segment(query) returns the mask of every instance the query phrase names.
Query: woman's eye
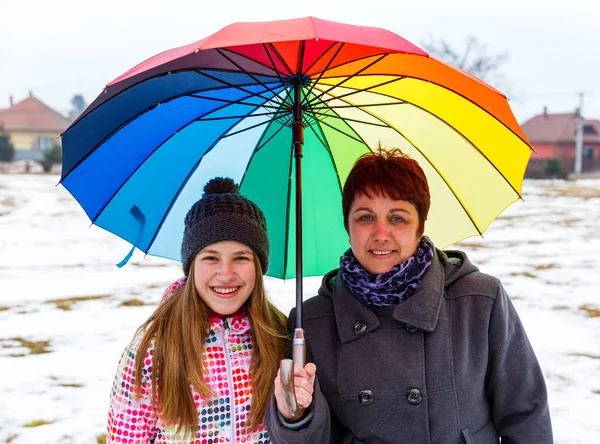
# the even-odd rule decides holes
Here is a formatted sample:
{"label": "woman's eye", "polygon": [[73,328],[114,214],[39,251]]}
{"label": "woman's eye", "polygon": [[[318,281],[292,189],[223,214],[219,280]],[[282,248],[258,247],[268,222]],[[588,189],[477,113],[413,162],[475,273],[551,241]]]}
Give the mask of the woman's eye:
{"label": "woman's eye", "polygon": [[368,215],[363,215],[358,218],[359,221],[369,221],[373,220],[373,218],[372,216],[367,214]]}
{"label": "woman's eye", "polygon": [[392,216],[391,219],[392,222],[396,223],[400,223],[405,222],[405,219],[403,217],[399,216]]}

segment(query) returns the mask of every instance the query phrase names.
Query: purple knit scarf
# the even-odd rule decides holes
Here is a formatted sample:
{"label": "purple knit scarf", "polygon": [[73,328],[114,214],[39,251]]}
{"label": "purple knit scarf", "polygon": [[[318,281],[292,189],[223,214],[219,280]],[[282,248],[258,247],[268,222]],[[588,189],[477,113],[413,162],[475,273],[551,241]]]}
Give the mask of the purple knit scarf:
{"label": "purple knit scarf", "polygon": [[393,307],[409,298],[414,292],[432,261],[435,249],[433,244],[427,237],[423,236],[413,256],[396,265],[389,271],[383,274],[371,274],[359,263],[350,249],[340,258],[340,270],[339,275],[352,294],[368,307]]}

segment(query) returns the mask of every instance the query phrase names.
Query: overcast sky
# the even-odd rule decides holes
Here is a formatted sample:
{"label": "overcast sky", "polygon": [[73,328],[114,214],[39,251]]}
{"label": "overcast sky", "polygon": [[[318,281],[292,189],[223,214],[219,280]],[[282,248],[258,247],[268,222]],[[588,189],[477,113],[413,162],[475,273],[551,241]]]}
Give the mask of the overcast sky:
{"label": "overcast sky", "polygon": [[445,39],[457,49],[462,48],[468,36],[473,36],[486,46],[490,55],[507,53],[508,58],[501,66],[503,80],[496,86],[509,97],[514,114],[521,123],[548,106],[549,112],[572,112],[578,105],[580,92],[584,92],[583,111],[584,117],[600,119],[600,0],[505,0],[494,2],[482,0],[314,0],[279,1],[269,0],[160,0],[52,0],[0,0],[0,108],[8,107],[10,95],[17,102],[27,97],[29,92],[64,114],[70,109],[70,100],[75,93],[82,93],[89,104],[106,84],[133,66],[156,53],[200,39],[235,21],[264,21],[311,16],[341,22],[386,28],[419,45],[432,39]]}

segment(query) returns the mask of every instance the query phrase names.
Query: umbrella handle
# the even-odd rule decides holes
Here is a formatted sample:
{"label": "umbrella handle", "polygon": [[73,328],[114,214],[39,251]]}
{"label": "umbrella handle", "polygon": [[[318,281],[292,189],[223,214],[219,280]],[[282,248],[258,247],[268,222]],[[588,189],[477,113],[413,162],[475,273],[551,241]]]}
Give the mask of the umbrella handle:
{"label": "umbrella handle", "polygon": [[283,404],[286,410],[293,420],[299,420],[303,415],[305,409],[298,404],[295,394],[294,373],[294,364],[304,367],[306,360],[306,351],[304,335],[304,330],[296,328],[294,333],[293,346],[293,359],[285,359],[280,362],[280,371],[282,395]]}

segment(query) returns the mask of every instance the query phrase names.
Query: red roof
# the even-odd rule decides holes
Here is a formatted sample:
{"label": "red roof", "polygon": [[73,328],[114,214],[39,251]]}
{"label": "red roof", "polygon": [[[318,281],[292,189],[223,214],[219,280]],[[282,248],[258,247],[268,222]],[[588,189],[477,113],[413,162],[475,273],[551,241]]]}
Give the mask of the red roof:
{"label": "red roof", "polygon": [[6,109],[0,109],[0,126],[3,126],[5,131],[22,131],[45,132],[54,132],[59,133],[63,131],[69,126],[69,120],[33,96],[29,96],[28,98]]}
{"label": "red roof", "polygon": [[[523,123],[521,126],[528,140],[532,143],[575,143],[576,139],[577,117],[577,113],[549,114],[545,113],[536,116]],[[584,119],[584,127],[583,142],[594,143],[600,143],[600,120],[588,120]]]}

